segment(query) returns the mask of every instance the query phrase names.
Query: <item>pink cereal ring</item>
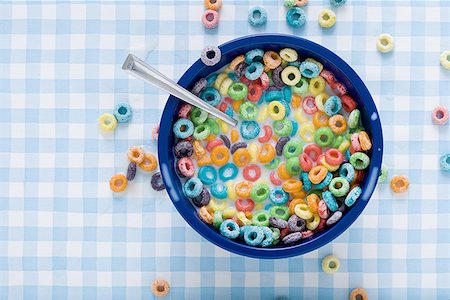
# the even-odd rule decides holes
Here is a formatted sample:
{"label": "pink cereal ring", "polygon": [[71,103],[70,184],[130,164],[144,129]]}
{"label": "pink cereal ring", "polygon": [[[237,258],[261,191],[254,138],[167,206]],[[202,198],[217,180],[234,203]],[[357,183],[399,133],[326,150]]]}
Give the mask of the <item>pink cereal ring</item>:
{"label": "pink cereal ring", "polygon": [[327,163],[333,166],[335,166],[340,165],[343,161],[343,155],[341,152],[334,148],[329,148],[325,153],[325,159]]}
{"label": "pink cereal ring", "polygon": [[271,126],[267,125],[264,125],[263,128],[264,132],[264,136],[258,138],[258,141],[261,143],[267,143],[271,138],[273,134],[273,130],[272,130]]}
{"label": "pink cereal ring", "polygon": [[182,105],[178,113],[178,116],[181,118],[188,118],[190,112],[192,108],[192,105],[186,103]]}
{"label": "pink cereal ring", "polygon": [[345,94],[347,94],[347,89],[344,84],[340,83],[341,82],[337,82],[333,85],[335,86],[332,88],[336,90],[338,95],[341,96]]}
{"label": "pink cereal ring", "polygon": [[263,72],[260,77],[261,85],[262,89],[265,90],[269,87],[270,81],[270,80],[266,72]]}
{"label": "pink cereal ring", "polygon": [[248,86],[251,82],[247,77],[243,76],[240,78],[240,80],[241,82]]}
{"label": "pink cereal ring", "polygon": [[235,201],[235,206],[238,211],[244,211],[242,212],[252,211],[255,205],[254,201],[250,199],[239,199]]}
{"label": "pink cereal ring", "polygon": [[254,164],[250,164],[246,166],[245,166],[243,170],[243,176],[246,180],[254,182],[260,178],[261,174],[261,169],[258,165]]}
{"label": "pink cereal ring", "polygon": [[302,107],[305,113],[311,115],[312,115],[319,110],[318,109],[315,104],[315,98],[311,96],[306,96],[308,97],[305,97],[302,103]]}
{"label": "pink cereal ring", "polygon": [[276,177],[275,173],[276,172],[272,171],[269,176],[271,183],[277,186],[280,186],[282,183],[282,181]]}
{"label": "pink cereal ring", "polygon": [[321,161],[322,159],[325,155],[325,153],[321,153],[318,157],[316,163],[318,165],[322,165]]}
{"label": "pink cereal ring", "polygon": [[211,152],[214,148],[218,146],[223,145],[223,140],[221,139],[215,139],[210,141],[209,141],[206,146],[206,150],[209,152]]}
{"label": "pink cereal ring", "polygon": [[320,74],[320,76],[324,78],[329,85],[330,85],[336,81],[336,79],[334,75],[331,71],[325,69],[324,68]]}
{"label": "pink cereal ring", "polygon": [[300,234],[302,234],[302,239],[304,239],[310,237],[314,234],[314,231],[308,230],[306,231],[304,231]]}
{"label": "pink cereal ring", "polygon": [[329,211],[327,206],[325,202],[322,200],[320,200],[318,204],[318,213],[321,219],[327,219],[329,215]]}
{"label": "pink cereal ring", "polygon": [[177,163],[178,170],[180,174],[186,177],[191,177],[194,175],[195,171],[195,167],[193,161],[188,157],[182,157]]}
{"label": "pink cereal ring", "polygon": [[354,133],[353,135],[352,133],[351,140],[351,145],[353,149],[357,152],[361,151],[361,148],[359,140],[359,135],[358,133]]}
{"label": "pink cereal ring", "polygon": [[315,232],[319,232],[323,230],[326,226],[326,219],[321,219],[318,226],[315,230]]}
{"label": "pink cereal ring", "polygon": [[314,144],[310,144],[306,146],[304,150],[304,153],[311,158],[313,162],[315,162],[317,161],[320,154],[322,154],[322,150],[321,149],[318,145]]}
{"label": "pink cereal ring", "polygon": [[300,164],[301,167],[304,172],[308,172],[312,169],[313,165],[313,161],[312,160],[306,153],[302,153],[299,158]]}
{"label": "pink cereal ring", "polygon": [[217,11],[213,10],[206,10],[203,15],[202,18],[202,22],[204,26],[204,27],[209,29],[217,27],[217,26],[219,22],[219,15]]}
{"label": "pink cereal ring", "polygon": [[158,139],[159,132],[160,126],[160,124],[157,124],[152,130],[152,138],[156,140]]}
{"label": "pink cereal ring", "polygon": [[434,123],[438,125],[442,125],[448,122],[449,118],[449,113],[447,108],[443,106],[438,106],[433,110],[432,115],[432,119]]}
{"label": "pink cereal ring", "polygon": [[308,0],[295,0],[295,6],[300,7],[306,6],[308,4]]}

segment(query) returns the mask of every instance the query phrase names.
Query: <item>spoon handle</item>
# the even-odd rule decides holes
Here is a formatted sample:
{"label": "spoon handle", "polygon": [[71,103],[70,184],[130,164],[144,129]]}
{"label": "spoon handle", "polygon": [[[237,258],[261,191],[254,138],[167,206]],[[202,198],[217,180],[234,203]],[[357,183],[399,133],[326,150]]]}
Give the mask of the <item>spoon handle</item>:
{"label": "spoon handle", "polygon": [[146,82],[156,86],[163,90],[180,99],[207,112],[216,117],[233,126],[237,126],[237,121],[214,107],[208,104],[190,92],[167,77],[132,54],[129,54],[126,59],[122,67],[122,69],[134,76]]}

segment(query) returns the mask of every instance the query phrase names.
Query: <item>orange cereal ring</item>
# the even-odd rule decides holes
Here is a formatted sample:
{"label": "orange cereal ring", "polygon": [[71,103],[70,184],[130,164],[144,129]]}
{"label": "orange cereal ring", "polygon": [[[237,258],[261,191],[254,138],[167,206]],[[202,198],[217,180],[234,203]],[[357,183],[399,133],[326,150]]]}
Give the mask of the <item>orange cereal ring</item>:
{"label": "orange cereal ring", "polygon": [[218,166],[222,166],[226,164],[229,161],[230,155],[227,147],[223,145],[222,145],[214,148],[211,152],[210,156],[212,163],[213,163]]}
{"label": "orange cereal ring", "polygon": [[235,185],[235,192],[238,197],[245,198],[245,199],[250,198],[250,194],[252,187],[253,189],[253,185],[251,182],[247,181],[243,181],[238,183]]}
{"label": "orange cereal ring", "polygon": [[198,140],[196,140],[193,142],[193,146],[195,154],[199,157],[205,156],[206,155],[206,151]]}
{"label": "orange cereal ring", "polygon": [[270,144],[264,144],[260,149],[258,155],[258,159],[260,163],[265,164],[269,163],[275,158],[276,152],[274,147]]}
{"label": "orange cereal ring", "polygon": [[167,281],[163,280],[155,280],[152,284],[152,293],[157,297],[163,297],[168,295],[170,288],[170,287]]}
{"label": "orange cereal ring", "polygon": [[212,134],[209,135],[203,140],[207,141],[211,141],[217,138],[216,137],[216,136]]}
{"label": "orange cereal ring", "polygon": [[282,189],[289,194],[296,193],[300,192],[303,186],[302,182],[300,180],[296,179],[289,179],[282,184]]}
{"label": "orange cereal ring", "polygon": [[353,289],[350,295],[350,300],[369,300],[367,292],[364,289],[360,288],[357,288]]}
{"label": "orange cereal ring", "polygon": [[155,170],[157,166],[157,161],[156,157],[152,154],[151,153],[147,153],[144,155],[144,159],[139,165],[139,167],[143,170],[149,172]]}
{"label": "orange cereal ring", "polygon": [[407,177],[405,176],[394,176],[391,181],[390,184],[391,188],[393,192],[398,193],[404,192],[408,189],[409,185],[409,181]]}
{"label": "orange cereal ring", "polygon": [[234,152],[233,157],[233,161],[237,167],[243,167],[250,163],[251,157],[250,153],[247,148],[240,148]]}
{"label": "orange cereal ring", "polygon": [[294,198],[289,204],[289,209],[290,215],[293,215],[294,213],[295,206],[299,204],[304,203],[304,200],[300,198]]}
{"label": "orange cereal ring", "polygon": [[233,110],[237,113],[239,112],[240,107],[244,101],[242,98],[241,100],[237,100],[233,101],[232,106]]}
{"label": "orange cereal ring", "polygon": [[277,53],[273,51],[266,51],[263,57],[263,61],[266,67],[270,69],[274,69],[278,67],[281,64],[282,60],[278,53]]}
{"label": "orange cereal ring", "polygon": [[327,114],[325,112],[318,110],[313,116],[313,125],[317,128],[324,127],[328,126],[329,118]]}
{"label": "orange cereal ring", "polygon": [[204,156],[199,157],[197,161],[197,165],[200,167],[206,165],[211,165],[213,163],[211,159],[208,155],[204,155]]}
{"label": "orange cereal ring", "polygon": [[315,194],[311,194],[307,196],[307,203],[311,212],[315,214],[319,213],[318,212],[318,204],[320,200],[320,198]]}
{"label": "orange cereal ring", "polygon": [[299,95],[293,94],[291,100],[291,105],[293,109],[299,108],[301,105],[302,101],[302,97]]}
{"label": "orange cereal ring", "polygon": [[308,175],[308,179],[314,184],[318,184],[323,181],[323,180],[326,176],[328,171],[324,166],[318,165],[311,169]]}
{"label": "orange cereal ring", "polygon": [[231,142],[234,143],[239,139],[239,135],[238,131],[233,129],[232,131],[231,129]]}
{"label": "orange cereal ring", "polygon": [[208,224],[212,224],[214,219],[213,215],[209,212],[206,206],[204,206],[200,208],[198,212],[199,216],[204,222]]}
{"label": "orange cereal ring", "polygon": [[222,5],[222,0],[204,0],[204,4],[206,9],[214,10],[216,11],[220,10],[220,9]]}
{"label": "orange cereal ring", "polygon": [[359,131],[358,137],[361,148],[363,151],[367,151],[371,149],[372,148],[372,144],[368,135],[365,131],[361,131],[360,133]]}
{"label": "orange cereal ring", "polygon": [[144,159],[145,153],[143,148],[142,147],[134,146],[130,148],[127,153],[128,158],[131,162],[135,162],[136,164],[140,164]]}
{"label": "orange cereal ring", "polygon": [[284,162],[282,163],[281,163],[277,169],[277,174],[281,180],[287,180],[291,178],[291,175],[288,173]]}
{"label": "orange cereal ring", "polygon": [[338,134],[342,134],[346,131],[347,127],[347,122],[345,117],[339,114],[336,114],[331,117],[328,119],[329,126],[333,132],[333,133]]}
{"label": "orange cereal ring", "polygon": [[126,189],[128,181],[125,175],[120,173],[111,177],[110,182],[109,180],[110,189],[114,192],[122,192]]}
{"label": "orange cereal ring", "polygon": [[239,64],[245,60],[245,56],[244,55],[240,55],[236,57],[231,61],[231,62],[229,66],[230,69],[234,71]]}
{"label": "orange cereal ring", "polygon": [[291,198],[299,198],[304,199],[307,195],[307,194],[303,189],[298,192],[293,193],[289,194],[293,197]]}

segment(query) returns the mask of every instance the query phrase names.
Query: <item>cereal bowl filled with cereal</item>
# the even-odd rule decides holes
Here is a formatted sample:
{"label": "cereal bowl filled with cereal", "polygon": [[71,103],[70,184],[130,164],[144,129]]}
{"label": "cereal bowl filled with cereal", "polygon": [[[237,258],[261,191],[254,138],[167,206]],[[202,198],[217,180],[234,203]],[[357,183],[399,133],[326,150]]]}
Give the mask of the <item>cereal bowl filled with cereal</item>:
{"label": "cereal bowl filled with cereal", "polygon": [[171,96],[166,104],[161,121],[158,149],[161,173],[170,198],[179,212],[192,228],[205,238],[218,246],[235,253],[256,258],[283,258],[304,254],[328,243],[345,231],[359,216],[368,202],[376,185],[382,162],[382,130],[377,110],[368,89],[352,68],[331,51],[315,43],[298,37],[282,35],[256,35],[237,39],[217,47],[211,47],[181,77],[179,84],[190,90],[206,102],[238,120],[237,127],[232,127],[202,110],[191,106]]}

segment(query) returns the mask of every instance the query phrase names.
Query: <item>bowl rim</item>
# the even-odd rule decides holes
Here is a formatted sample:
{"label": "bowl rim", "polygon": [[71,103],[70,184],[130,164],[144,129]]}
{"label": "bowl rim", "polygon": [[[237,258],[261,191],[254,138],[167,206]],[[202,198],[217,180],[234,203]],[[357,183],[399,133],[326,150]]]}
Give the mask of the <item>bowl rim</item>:
{"label": "bowl rim", "polygon": [[[283,45],[282,47],[291,47],[302,48],[313,53],[341,71],[350,82],[361,99],[364,99],[364,108],[371,117],[372,142],[373,148],[369,170],[369,174],[365,180],[366,184],[362,194],[356,204],[345,214],[343,219],[338,222],[339,226],[334,226],[316,235],[312,239],[296,245],[277,248],[263,248],[253,247],[227,239],[200,220],[196,213],[192,213],[193,206],[189,200],[184,196],[182,191],[175,188],[172,183],[173,176],[178,180],[174,166],[168,163],[170,156],[174,154],[163,139],[158,139],[158,155],[161,174],[168,194],[175,207],[184,219],[198,234],[219,247],[228,251],[248,257],[269,259],[274,258],[286,258],[301,255],[317,249],[330,242],[347,230],[350,225],[354,223],[366,206],[372,195],[376,186],[381,167],[383,150],[383,142],[382,129],[379,115],[373,99],[368,89],[356,72],[342,59],[332,51],[312,41],[296,36],[281,34],[256,34],[237,38],[218,46],[223,54],[252,44]],[[172,129],[171,125],[173,117],[173,112],[177,107],[180,100],[171,95],[165,106],[161,119],[159,137],[168,136]],[[186,87],[193,83],[192,81],[204,66],[199,58],[183,75],[178,82],[181,86]]]}

